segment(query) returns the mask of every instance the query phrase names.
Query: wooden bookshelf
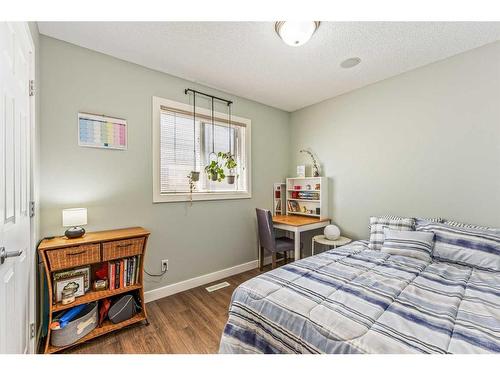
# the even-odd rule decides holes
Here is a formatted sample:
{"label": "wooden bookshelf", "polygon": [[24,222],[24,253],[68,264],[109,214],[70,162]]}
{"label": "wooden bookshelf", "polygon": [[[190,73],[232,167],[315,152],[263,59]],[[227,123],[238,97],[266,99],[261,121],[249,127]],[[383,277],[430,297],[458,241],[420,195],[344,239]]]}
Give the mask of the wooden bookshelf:
{"label": "wooden bookshelf", "polygon": [[[49,298],[49,327],[43,352],[49,354],[63,350],[68,347],[73,346],[141,321],[147,321],[147,315],[144,298],[143,274],[145,249],[150,232],[140,227],[89,233],[80,238],[74,239],[68,239],[64,237],[58,237],[41,241],[38,250],[43,261],[46,273]],[[130,319],[116,324],[106,320],[88,334],[69,346],[63,347],[52,346],[50,342],[51,334],[51,325],[55,313],[80,305],[132,292],[140,299],[141,311]],[[54,273],[95,264],[130,258],[136,256],[139,261],[137,265],[138,269],[137,278],[135,284],[120,288],[97,291],[92,291],[92,271],[90,277],[90,289],[82,296],[77,297],[73,303],[64,305],[60,302],[56,302],[54,297],[53,278]]]}

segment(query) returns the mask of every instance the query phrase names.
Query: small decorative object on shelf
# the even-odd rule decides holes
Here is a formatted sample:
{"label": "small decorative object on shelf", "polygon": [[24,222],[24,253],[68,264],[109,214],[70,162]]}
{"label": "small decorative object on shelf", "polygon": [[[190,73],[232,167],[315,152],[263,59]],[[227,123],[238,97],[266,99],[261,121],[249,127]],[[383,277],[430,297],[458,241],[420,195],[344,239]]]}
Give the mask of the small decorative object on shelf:
{"label": "small decorative object on shelf", "polygon": [[316,159],[312,152],[308,150],[304,149],[300,150],[300,153],[306,153],[311,157],[313,165],[313,177],[319,177],[320,175],[319,164]]}
{"label": "small decorative object on shelf", "polygon": [[69,289],[64,289],[62,292],[62,305],[66,305],[71,303],[75,301],[76,297],[75,296],[76,289],[74,288],[67,288]]}
{"label": "small decorative object on shelf", "polygon": [[108,287],[108,280],[95,280],[93,284],[93,290],[95,291],[99,291],[106,290]]}
{"label": "small decorative object on shelf", "polygon": [[305,165],[298,165],[297,168],[297,176],[300,177],[305,177]]}
{"label": "small decorative object on shelf", "polygon": [[71,291],[71,293],[74,297],[83,296],[85,293],[84,280],[83,276],[74,277],[65,279],[56,282],[55,297],[56,295],[56,302],[61,302],[63,299],[63,291]]}

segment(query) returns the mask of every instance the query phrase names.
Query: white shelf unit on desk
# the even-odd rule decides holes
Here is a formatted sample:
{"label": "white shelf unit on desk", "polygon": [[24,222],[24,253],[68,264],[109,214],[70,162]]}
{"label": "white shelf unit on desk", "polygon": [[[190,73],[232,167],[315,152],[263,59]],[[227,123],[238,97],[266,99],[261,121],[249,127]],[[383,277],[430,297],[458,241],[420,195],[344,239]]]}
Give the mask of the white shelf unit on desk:
{"label": "white shelf unit on desk", "polygon": [[283,215],[285,214],[286,206],[286,183],[280,182],[282,183],[274,183],[273,186],[273,215]]}
{"label": "white shelf unit on desk", "polygon": [[[321,218],[319,219],[324,219],[328,218],[328,194],[327,177],[294,177],[292,178],[287,178],[286,185],[286,215],[300,215]],[[296,211],[290,208],[295,207],[298,205],[300,211]]]}

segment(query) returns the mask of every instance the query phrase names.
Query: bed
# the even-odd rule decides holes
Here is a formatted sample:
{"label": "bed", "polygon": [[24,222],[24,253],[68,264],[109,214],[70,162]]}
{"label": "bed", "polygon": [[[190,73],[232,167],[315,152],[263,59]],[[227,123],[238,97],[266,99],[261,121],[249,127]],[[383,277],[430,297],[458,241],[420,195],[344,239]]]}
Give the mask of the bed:
{"label": "bed", "polygon": [[349,245],[300,260],[263,274],[240,285],[233,294],[229,310],[229,317],[221,339],[220,353],[483,353],[500,352],[500,272],[479,269],[451,262],[433,260],[428,262],[414,258],[369,250],[367,241],[357,241]]}

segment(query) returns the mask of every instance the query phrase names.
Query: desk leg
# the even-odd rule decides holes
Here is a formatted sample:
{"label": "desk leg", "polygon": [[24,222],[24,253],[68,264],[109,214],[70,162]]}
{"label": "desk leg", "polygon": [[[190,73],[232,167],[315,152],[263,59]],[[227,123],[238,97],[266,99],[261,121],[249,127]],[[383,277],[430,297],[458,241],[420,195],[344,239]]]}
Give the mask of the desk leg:
{"label": "desk leg", "polygon": [[301,258],[300,253],[300,233],[297,229],[295,232],[294,230],[294,259],[295,261],[300,259]]}

